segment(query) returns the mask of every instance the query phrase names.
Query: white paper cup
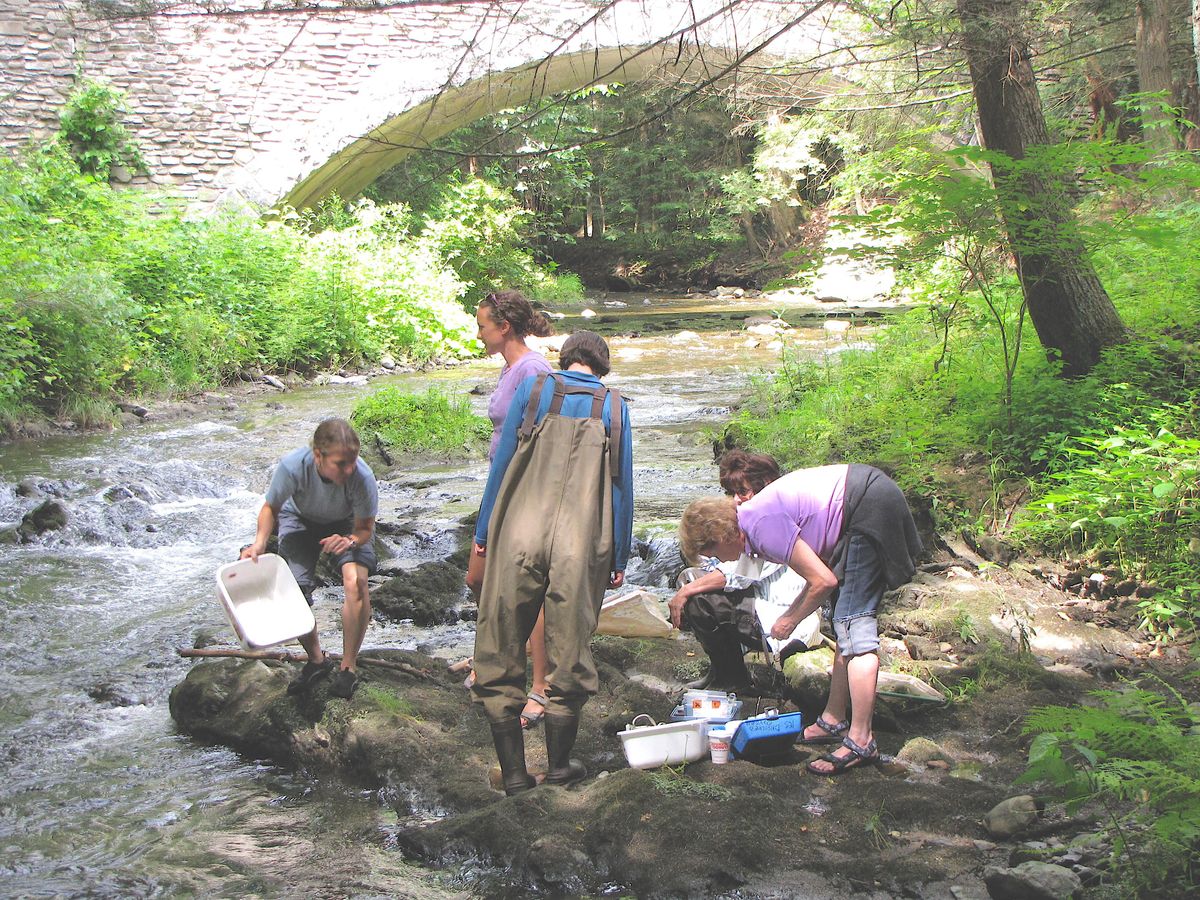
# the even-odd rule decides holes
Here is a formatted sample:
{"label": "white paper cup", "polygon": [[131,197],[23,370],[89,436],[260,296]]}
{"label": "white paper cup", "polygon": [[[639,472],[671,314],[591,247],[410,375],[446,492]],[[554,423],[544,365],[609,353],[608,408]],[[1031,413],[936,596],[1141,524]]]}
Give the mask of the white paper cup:
{"label": "white paper cup", "polygon": [[730,739],[723,731],[709,732],[709,742],[711,758],[714,764],[724,764],[728,762],[729,758],[729,751]]}

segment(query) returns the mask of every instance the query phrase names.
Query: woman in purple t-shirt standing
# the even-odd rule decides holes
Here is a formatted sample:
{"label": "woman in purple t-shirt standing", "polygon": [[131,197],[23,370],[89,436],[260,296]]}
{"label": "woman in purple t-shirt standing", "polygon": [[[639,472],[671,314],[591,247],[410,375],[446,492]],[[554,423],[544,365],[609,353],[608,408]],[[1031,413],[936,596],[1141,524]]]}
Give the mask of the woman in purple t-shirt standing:
{"label": "woman in purple t-shirt standing", "polygon": [[[501,354],[504,363],[497,385],[489,400],[488,415],[494,427],[487,456],[490,461],[495,454],[500,432],[517,388],[526,377],[552,371],[548,360],[525,343],[529,335],[544,337],[554,333],[550,323],[518,290],[488,293],[477,309],[478,337],[488,355]],[[538,724],[544,716],[547,666],[543,616],[539,615],[528,643],[528,651],[533,666],[533,682],[521,718],[522,728],[530,728]],[[483,548],[473,543],[465,581],[475,598],[479,599],[483,581],[486,559]]]}
{"label": "woman in purple t-shirt standing", "polygon": [[879,663],[877,611],[884,592],[906,582],[916,570],[914,560],[922,550],[916,527],[900,488],[882,471],[866,465],[833,465],[793,471],[756,491],[735,473],[721,481],[734,497],[699,499],[687,507],[680,525],[681,551],[690,562],[703,555],[733,561],[744,551],[790,567],[806,580],[803,590],[771,629],[772,637],[782,640],[790,636],[800,621],[822,606],[829,608],[837,643],[829,696],[823,713],[803,732],[802,743],[840,743],[834,751],[807,765],[814,774],[833,775],[880,758],[872,727]]}

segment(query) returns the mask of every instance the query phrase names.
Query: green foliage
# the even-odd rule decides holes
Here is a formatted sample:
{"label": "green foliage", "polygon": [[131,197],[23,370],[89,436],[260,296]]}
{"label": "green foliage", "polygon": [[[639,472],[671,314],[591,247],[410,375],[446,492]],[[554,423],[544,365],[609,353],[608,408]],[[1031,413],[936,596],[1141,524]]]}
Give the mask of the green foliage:
{"label": "green foliage", "polygon": [[[413,155],[377,181],[368,194],[383,203],[399,199],[412,204],[419,218],[464,220],[461,214],[447,216],[446,202],[478,178],[518,202],[525,214],[518,228],[525,247],[556,258],[580,243],[605,241],[604,257],[632,262],[653,259],[679,269],[702,263],[729,243],[743,240],[736,220],[743,210],[730,208],[722,183],[750,154],[752,137],[730,134],[728,109],[716,98],[700,98],[685,107],[671,109],[672,92],[603,85],[492,115],[441,139],[430,154]],[[539,291],[521,278],[525,264],[498,266],[489,262],[487,276],[465,275],[475,290],[499,283]],[[465,157],[484,164],[471,179],[446,160]],[[496,250],[481,244],[474,249],[485,256]],[[452,252],[456,235],[445,236]]]}
{"label": "green foliage", "polygon": [[102,420],[116,393],[189,391],[214,386],[247,366],[308,369],[378,358],[384,352],[416,363],[440,356],[462,357],[476,353],[473,318],[461,307],[464,284],[434,251],[408,234],[408,213],[402,208],[378,209],[368,203],[355,206],[341,230],[308,235],[295,215],[268,225],[240,213],[191,220],[134,190],[115,191],[81,171],[60,143],[51,143],[0,163],[0,227],[7,236],[0,250],[0,418],[8,427],[35,414],[67,415],[73,410],[90,421]]}
{"label": "green foliage", "polygon": [[955,615],[953,625],[959,638],[965,644],[975,644],[979,643],[979,638],[977,629],[973,618],[970,613],[964,610],[961,610]]}
{"label": "green foliage", "polygon": [[1021,782],[1048,782],[1064,797],[1069,814],[1095,800],[1105,806],[1122,882],[1135,896],[1197,888],[1197,853],[1200,838],[1200,709],[1163,684],[1164,692],[1141,689],[1095,692],[1098,707],[1044,707],[1033,710],[1026,720],[1025,733],[1035,735],[1029,751],[1029,764]]}
{"label": "green foliage", "polygon": [[[1182,157],[1148,170],[1111,168],[1114,160],[1136,161],[1144,156],[1106,145],[1085,147],[1071,157],[1096,192],[1080,204],[1081,234],[1120,313],[1137,330],[1127,344],[1109,349],[1087,377],[1065,381],[1041,353],[1019,352],[1024,311],[1020,289],[1002,251],[991,188],[947,156],[913,144],[848,167],[843,178],[870,181],[898,198],[865,216],[846,219],[860,237],[855,253],[879,257],[894,268],[917,308],[897,318],[863,350],[831,343],[822,359],[807,361],[786,347],[775,379],[761,383],[732,428],[737,440],[774,454],[788,467],[844,461],[875,463],[892,473],[903,487],[927,496],[945,525],[1017,524],[1017,538],[1042,551],[1105,552],[1127,572],[1156,581],[1163,590],[1143,602],[1144,626],[1171,634],[1190,627],[1200,612],[1200,592],[1192,547],[1200,546],[1196,490],[1197,406],[1200,401],[1200,260],[1194,235],[1200,227],[1200,206],[1193,201],[1155,203],[1167,185],[1176,189],[1196,182],[1197,165]],[[954,471],[972,457],[986,467],[992,490],[983,500],[961,492]],[[1002,510],[1005,483],[1028,482],[1033,502],[1020,516]],[[1063,167],[1068,156],[1058,147],[1054,165]]]}
{"label": "green foliage", "polygon": [[459,455],[477,452],[480,445],[490,437],[491,425],[488,419],[474,415],[466,398],[456,397],[452,398],[432,389],[421,395],[407,394],[395,387],[384,387],[355,404],[351,420],[365,440],[379,440],[390,449]]}
{"label": "green foliage", "polygon": [[[1062,448],[1064,457],[1048,476],[1047,485],[1027,507],[1018,525],[1045,543],[1115,551],[1124,568],[1160,583],[1184,605],[1200,600],[1200,587],[1190,546],[1200,534],[1200,437],[1195,433],[1196,403],[1187,406],[1169,405],[1146,409],[1127,425],[1091,430],[1068,441]],[[1173,605],[1164,606],[1165,597],[1143,602],[1144,626],[1163,629],[1173,637],[1177,624]]]}
{"label": "green foliage", "polygon": [[66,141],[82,172],[106,180],[110,177],[113,167],[119,165],[134,169],[144,169],[145,164],[138,147],[121,120],[127,111],[124,92],[101,81],[82,79],[69,95],[59,116],[60,124],[59,136]]}

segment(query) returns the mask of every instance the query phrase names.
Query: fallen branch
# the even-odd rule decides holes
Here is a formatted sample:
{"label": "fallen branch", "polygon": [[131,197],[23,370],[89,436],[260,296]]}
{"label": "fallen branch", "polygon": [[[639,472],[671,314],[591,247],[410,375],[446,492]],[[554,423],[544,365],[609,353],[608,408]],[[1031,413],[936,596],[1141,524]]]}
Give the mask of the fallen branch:
{"label": "fallen branch", "polygon": [[[190,658],[202,657],[206,658],[217,657],[268,660],[302,663],[307,661],[307,655],[275,650],[247,650],[223,647],[209,648],[178,648],[177,652],[181,657]],[[434,675],[402,661],[386,660],[360,654],[358,660],[361,664],[402,672],[411,676],[427,680],[435,680]],[[334,653],[326,653],[327,658],[340,661],[342,655]]]}

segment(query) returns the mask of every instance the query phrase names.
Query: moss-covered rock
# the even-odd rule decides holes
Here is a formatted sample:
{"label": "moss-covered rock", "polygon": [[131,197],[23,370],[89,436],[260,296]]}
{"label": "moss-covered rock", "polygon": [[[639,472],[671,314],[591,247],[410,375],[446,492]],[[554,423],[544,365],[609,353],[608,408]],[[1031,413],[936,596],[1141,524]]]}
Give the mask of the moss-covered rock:
{"label": "moss-covered rock", "polygon": [[382,585],[373,589],[371,597],[374,610],[379,615],[392,620],[411,619],[415,625],[427,627],[459,620],[457,608],[466,597],[465,570],[449,561],[434,561],[420,566],[409,572],[392,577]]}

